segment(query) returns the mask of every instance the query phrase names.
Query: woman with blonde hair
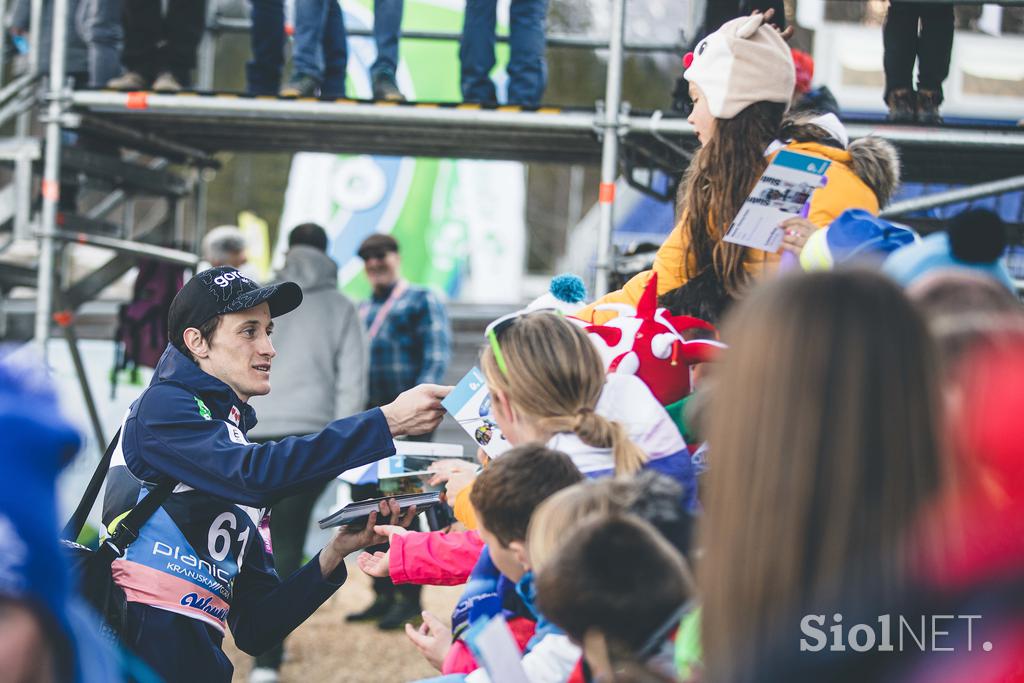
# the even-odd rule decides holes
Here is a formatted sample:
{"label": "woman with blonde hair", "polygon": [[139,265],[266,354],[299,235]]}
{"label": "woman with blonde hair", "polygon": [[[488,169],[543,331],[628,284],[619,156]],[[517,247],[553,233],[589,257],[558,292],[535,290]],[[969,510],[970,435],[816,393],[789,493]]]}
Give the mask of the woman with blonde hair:
{"label": "woman with blonde hair", "polygon": [[800,614],[832,614],[857,595],[872,595],[882,615],[902,593],[909,573],[908,535],[918,515],[934,499],[947,475],[938,428],[941,408],[936,351],[922,317],[895,284],[870,272],[848,271],[795,276],[758,288],[735,312],[723,331],[731,345],[717,369],[708,435],[713,461],[707,476],[706,511],[700,535],[699,592],[703,607],[701,630],[706,681],[756,680],[759,663],[781,637],[795,649],[801,634]]}

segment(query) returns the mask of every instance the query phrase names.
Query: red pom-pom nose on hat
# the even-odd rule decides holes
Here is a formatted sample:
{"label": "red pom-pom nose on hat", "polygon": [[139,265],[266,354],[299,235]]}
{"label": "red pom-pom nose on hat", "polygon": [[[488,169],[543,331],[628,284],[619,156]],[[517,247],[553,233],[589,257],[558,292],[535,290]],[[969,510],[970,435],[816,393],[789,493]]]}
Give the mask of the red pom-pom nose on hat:
{"label": "red pom-pom nose on hat", "polygon": [[694,52],[688,52],[683,58],[683,64],[685,69],[689,69],[693,61],[694,57]]}

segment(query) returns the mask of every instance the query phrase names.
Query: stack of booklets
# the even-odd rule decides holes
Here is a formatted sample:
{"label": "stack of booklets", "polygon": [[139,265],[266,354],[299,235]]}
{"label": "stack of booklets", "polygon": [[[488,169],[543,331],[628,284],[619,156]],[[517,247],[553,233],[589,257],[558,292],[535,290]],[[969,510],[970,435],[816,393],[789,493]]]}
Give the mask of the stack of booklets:
{"label": "stack of booklets", "polygon": [[[400,495],[351,503],[330,515],[318,521],[318,525],[322,529],[340,526],[364,526],[370,514],[375,511],[379,512],[379,505],[382,500],[394,499],[399,505],[403,513],[411,507],[416,506],[418,512],[424,511],[440,503],[441,491],[432,491],[428,492]],[[380,520],[380,523],[387,523],[387,520]]]}

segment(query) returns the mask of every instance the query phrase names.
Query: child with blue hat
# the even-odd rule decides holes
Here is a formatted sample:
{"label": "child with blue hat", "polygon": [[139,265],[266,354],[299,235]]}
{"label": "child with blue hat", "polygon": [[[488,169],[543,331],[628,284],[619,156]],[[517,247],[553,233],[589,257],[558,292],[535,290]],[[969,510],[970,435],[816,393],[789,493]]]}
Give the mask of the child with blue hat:
{"label": "child with blue hat", "polygon": [[76,430],[63,416],[57,404],[55,391],[39,366],[0,352],[0,474],[0,607],[0,640],[7,646],[0,666],[16,680],[76,681],[86,683],[123,680],[116,659],[99,637],[99,622],[76,596],[58,540],[59,529],[55,485],[57,476],[78,451],[82,442]]}
{"label": "child with blue hat", "polygon": [[952,219],[947,231],[929,235],[916,244],[909,245],[896,251],[885,262],[882,270],[906,288],[924,275],[943,269],[968,269],[990,276],[1013,293],[1016,289],[1002,257],[1007,245],[1005,224],[997,214],[985,209],[971,209],[961,213]]}

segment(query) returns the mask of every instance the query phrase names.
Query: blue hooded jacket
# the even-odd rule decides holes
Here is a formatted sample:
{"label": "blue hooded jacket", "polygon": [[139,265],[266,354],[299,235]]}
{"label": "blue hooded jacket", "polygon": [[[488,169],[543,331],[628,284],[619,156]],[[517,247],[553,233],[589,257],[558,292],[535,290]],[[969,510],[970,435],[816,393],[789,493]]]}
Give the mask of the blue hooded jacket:
{"label": "blue hooded jacket", "polygon": [[0,347],[0,518],[0,599],[18,602],[29,606],[42,621],[57,658],[58,677],[76,683],[118,683],[122,678],[115,654],[101,638],[98,617],[75,595],[64,554],[58,545],[59,527],[55,484],[58,474],[76,454],[80,445],[80,436],[60,410],[55,391],[42,366],[34,357],[14,358]]}
{"label": "blue hooded jacket", "polygon": [[332,595],[347,577],[343,564],[325,580],[316,557],[282,582],[274,570],[265,508],[280,499],[335,477],[348,469],[387,457],[396,451],[382,411],[375,409],[333,422],[317,434],[261,444],[250,443],[244,434],[256,424],[255,412],[224,383],[205,372],[170,344],[159,361],[152,383],[129,409],[113,456],[104,498],[103,521],[109,531],[155,484],[170,479],[181,483],[143,527],[125,555],[113,563],[114,580],[124,589],[130,606],[126,643],[167,680],[230,681],[233,668],[221,649],[225,625],[229,625],[238,648],[255,655],[278,643]]}

